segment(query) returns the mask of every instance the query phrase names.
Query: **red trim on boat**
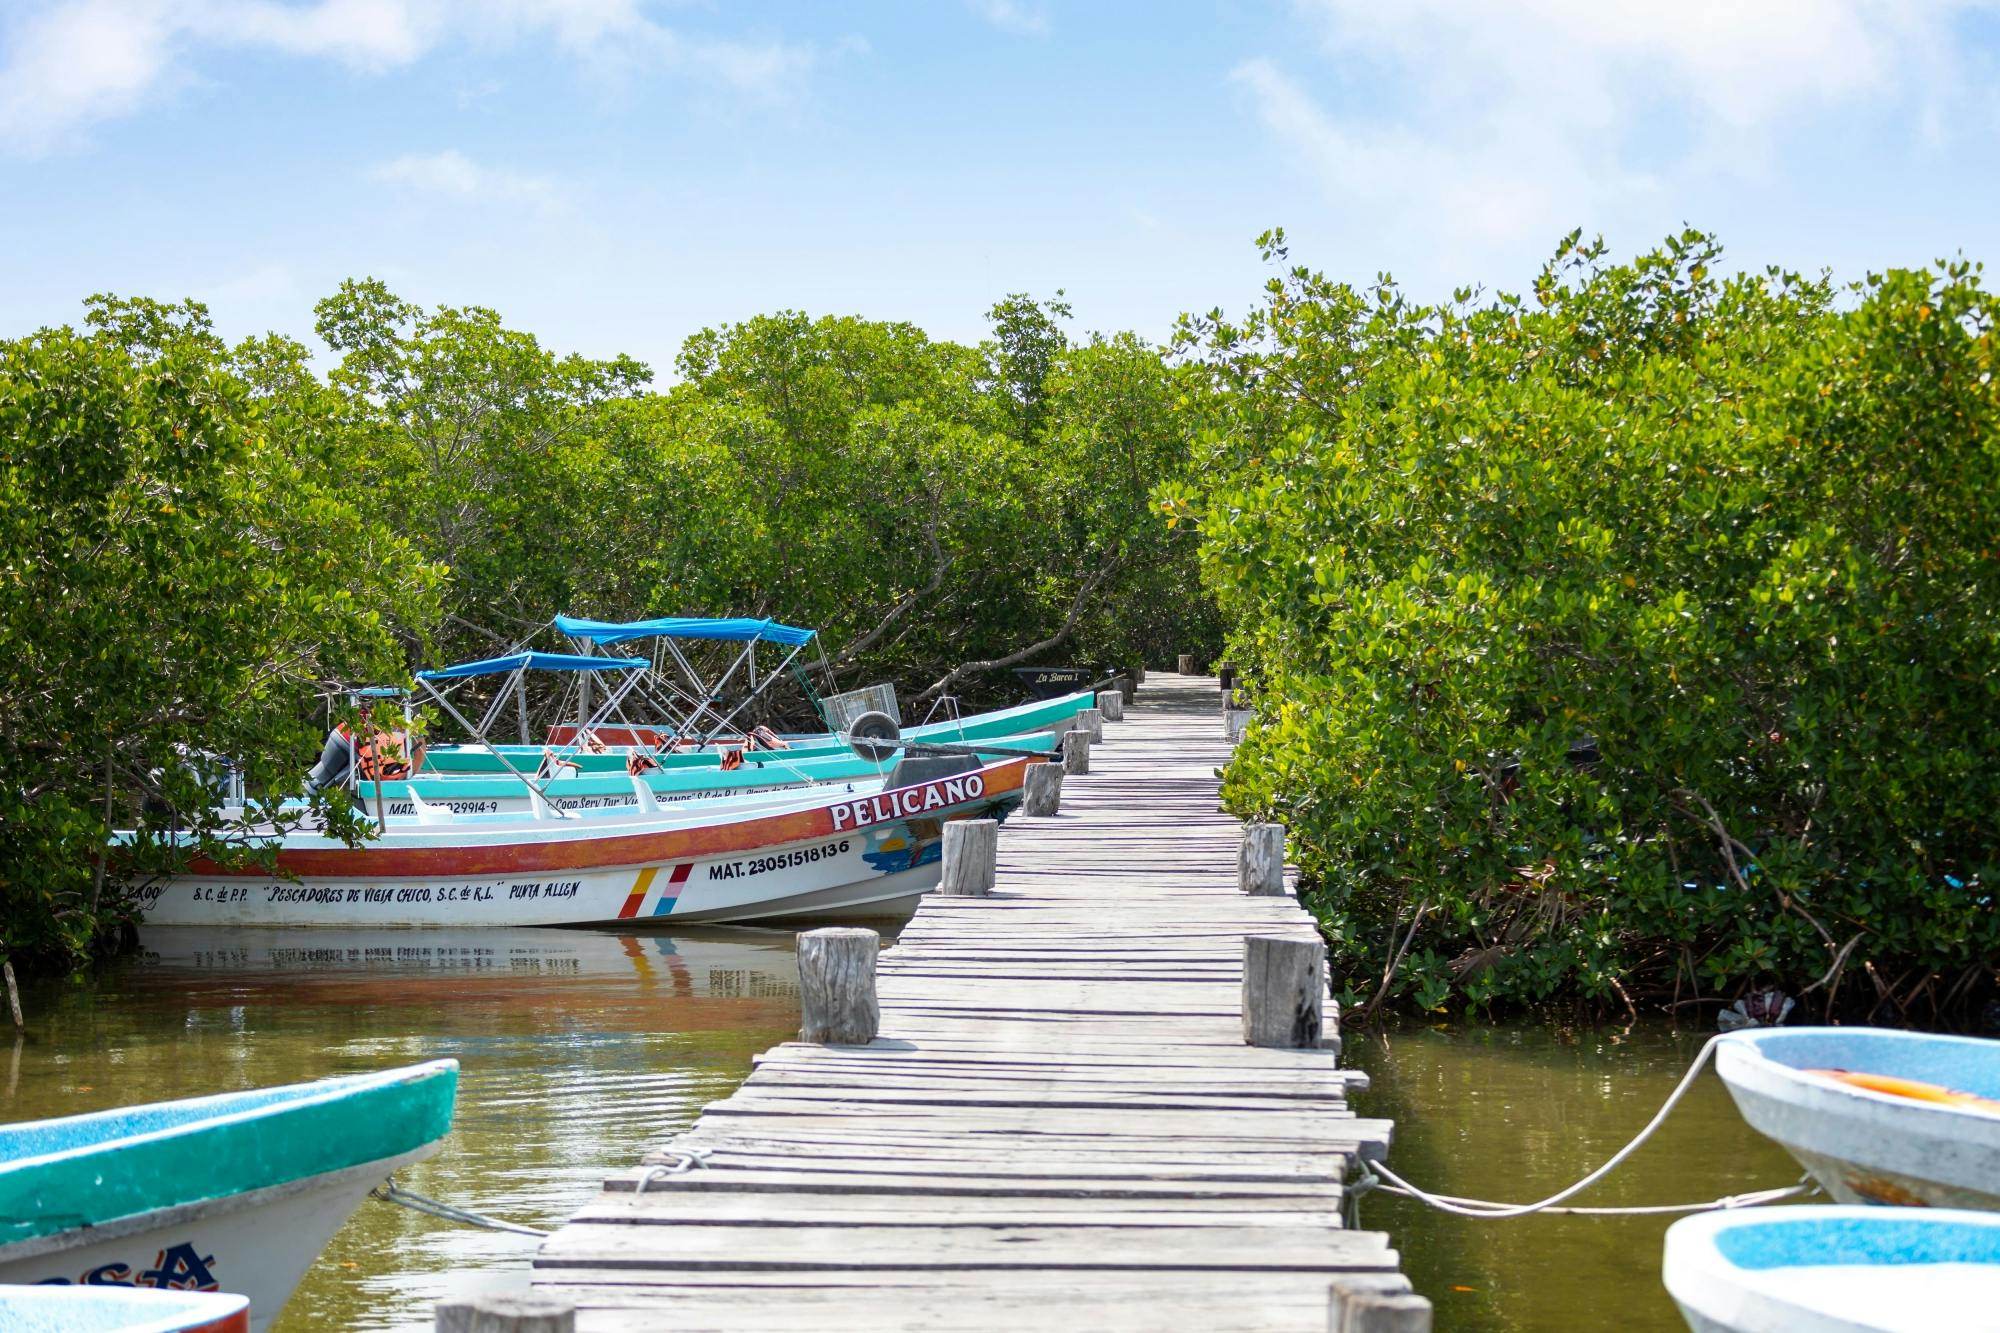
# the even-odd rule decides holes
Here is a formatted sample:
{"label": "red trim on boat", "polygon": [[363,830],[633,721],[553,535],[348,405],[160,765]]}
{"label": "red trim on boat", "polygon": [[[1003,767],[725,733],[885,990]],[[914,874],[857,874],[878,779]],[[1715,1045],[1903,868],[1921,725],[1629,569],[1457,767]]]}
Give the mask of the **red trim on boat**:
{"label": "red trim on boat", "polygon": [[[502,843],[485,845],[384,848],[377,845],[280,851],[276,860],[281,874],[302,878],[387,878],[482,876],[668,864],[744,852],[774,845],[814,840],[933,811],[944,820],[967,816],[946,812],[1008,796],[1020,791],[1029,759],[1021,756],[956,776],[804,810],[658,832]],[[983,779],[981,794],[946,806],[924,805],[930,792],[975,776]],[[260,867],[229,869],[197,857],[187,874],[247,879],[270,878]]]}

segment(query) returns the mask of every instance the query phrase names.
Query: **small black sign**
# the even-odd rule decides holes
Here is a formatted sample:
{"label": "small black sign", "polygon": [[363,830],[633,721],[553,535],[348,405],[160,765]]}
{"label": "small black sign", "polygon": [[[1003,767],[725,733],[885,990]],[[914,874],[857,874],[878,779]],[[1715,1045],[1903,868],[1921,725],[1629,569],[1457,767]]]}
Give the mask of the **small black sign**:
{"label": "small black sign", "polygon": [[1089,667],[1013,667],[1013,672],[1037,699],[1049,699],[1072,693],[1089,684],[1098,675]]}

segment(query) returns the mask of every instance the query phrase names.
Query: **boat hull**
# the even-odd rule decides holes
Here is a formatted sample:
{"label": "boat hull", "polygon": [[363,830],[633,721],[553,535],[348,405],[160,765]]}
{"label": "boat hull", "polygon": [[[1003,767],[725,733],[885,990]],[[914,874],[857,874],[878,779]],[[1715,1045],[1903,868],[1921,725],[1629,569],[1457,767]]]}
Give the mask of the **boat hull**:
{"label": "boat hull", "polygon": [[57,1287],[44,1285],[0,1286],[0,1330],[63,1330],[67,1333],[247,1333],[251,1326],[247,1299],[239,1295],[130,1289]]}
{"label": "boat hull", "polygon": [[158,1211],[0,1249],[0,1283],[102,1285],[238,1294],[250,1301],[249,1329],[267,1329],[325,1245],[369,1192],[395,1170],[431,1154],[438,1145],[249,1193]]}
{"label": "boat hull", "polygon": [[392,828],[388,839],[356,849],[333,846],[280,853],[278,867],[292,875],[201,870],[147,886],[140,895],[147,923],[161,925],[502,926],[713,923],[816,916],[889,915],[905,909],[940,877],[943,827],[956,818],[1005,817],[1018,801],[1025,759],[869,796],[834,795],[806,808],[655,830],[645,816],[609,816],[569,825],[551,820],[512,844],[454,841],[451,825]]}
{"label": "boat hull", "polygon": [[457,1084],[457,1062],[443,1060],[402,1068],[0,1126],[0,1281],[230,1292],[251,1298],[254,1327],[267,1326],[324,1244],[361,1199],[393,1170],[432,1154],[450,1129]]}
{"label": "boat hull", "polygon": [[1661,1278],[1694,1333],[1932,1333],[1936,1330],[2000,1330],[2000,1218],[1981,1212],[1856,1207],[1792,1206],[1713,1212],[1685,1218],[1668,1229]]}
{"label": "boat hull", "polygon": [[1921,1206],[2000,1210],[2000,1115],[1875,1092],[1804,1072],[1811,1069],[1848,1069],[1920,1080],[2000,1099],[2000,1042],[1865,1029],[1803,1028],[1736,1033],[1718,1041],[1716,1066],[1746,1122],[1787,1149],[1838,1202]]}

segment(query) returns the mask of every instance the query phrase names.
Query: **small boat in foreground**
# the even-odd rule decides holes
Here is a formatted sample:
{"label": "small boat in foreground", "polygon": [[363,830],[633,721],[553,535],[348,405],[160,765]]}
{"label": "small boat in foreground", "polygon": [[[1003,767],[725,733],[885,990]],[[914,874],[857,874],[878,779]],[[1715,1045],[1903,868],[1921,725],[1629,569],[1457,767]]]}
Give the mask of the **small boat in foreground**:
{"label": "small boat in foreground", "polygon": [[1747,1030],[1718,1038],[1715,1065],[1747,1123],[1782,1145],[1840,1202],[2000,1210],[2000,1041],[1875,1029],[1826,1027]]}
{"label": "small boat in foreground", "polygon": [[1934,1333],[2000,1329],[2000,1216],[1984,1212],[1848,1206],[1781,1206],[1704,1213],[1677,1221],[1667,1232],[1662,1277],[1694,1333]]}
{"label": "small boat in foreground", "polygon": [[27,1286],[0,1285],[0,1333],[248,1333],[250,1326],[248,1299],[234,1294],[150,1290],[125,1287]]}
{"label": "small boat in foreground", "polygon": [[434,1153],[451,1126],[457,1078],[457,1062],[443,1060],[387,1071],[0,1126],[0,1283],[127,1287],[235,1293],[249,1298],[252,1330],[268,1326],[321,1249],[369,1191],[396,1169]]}

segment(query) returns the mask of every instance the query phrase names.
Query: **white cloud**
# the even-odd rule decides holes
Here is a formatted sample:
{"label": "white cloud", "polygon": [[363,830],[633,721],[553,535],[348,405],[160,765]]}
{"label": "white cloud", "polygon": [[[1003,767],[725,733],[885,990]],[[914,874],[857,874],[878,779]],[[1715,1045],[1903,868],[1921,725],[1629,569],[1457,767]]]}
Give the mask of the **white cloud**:
{"label": "white cloud", "polygon": [[409,65],[448,45],[496,46],[547,39],[600,77],[674,73],[757,96],[777,98],[787,95],[822,54],[814,48],[780,42],[747,42],[687,35],[651,20],[638,0],[49,0],[11,25],[0,61],[0,151],[34,157],[76,145],[90,126],[133,113],[191,81],[204,52],[227,50],[328,61],[373,74]]}
{"label": "white cloud", "polygon": [[1049,28],[1048,18],[1039,8],[1019,3],[1015,0],[971,0],[972,9],[994,27],[1018,34],[1038,36],[1046,34]]}
{"label": "white cloud", "polygon": [[1471,0],[1295,0],[1321,50],[1241,63],[1231,74],[1276,143],[1322,189],[1344,235],[1436,272],[1520,272],[1572,227],[1616,232],[1626,223],[1652,232],[1684,221],[1669,202],[1690,197],[1692,181],[1758,183],[1770,172],[1785,130],[1855,105],[1906,115],[1912,144],[1951,120],[1936,108],[1967,82],[1954,55],[1953,26],[1968,9],[2000,7],[2000,0],[1777,0],[1515,0],[1503,5]]}
{"label": "white cloud", "polygon": [[430,155],[404,155],[377,166],[370,174],[374,179],[421,195],[472,202],[500,203],[554,210],[564,202],[560,185],[551,178],[524,174],[478,164],[454,149]]}

